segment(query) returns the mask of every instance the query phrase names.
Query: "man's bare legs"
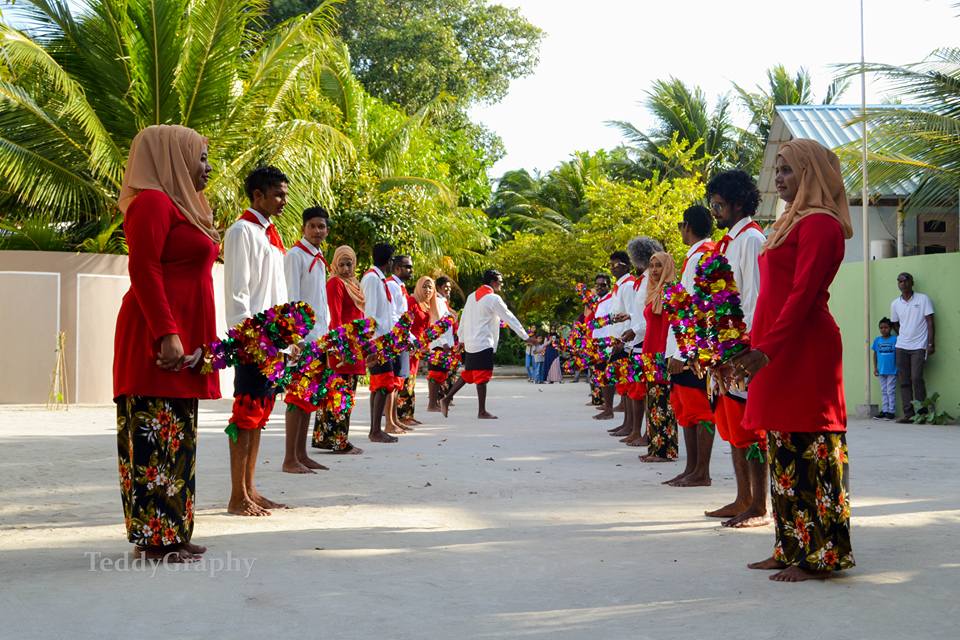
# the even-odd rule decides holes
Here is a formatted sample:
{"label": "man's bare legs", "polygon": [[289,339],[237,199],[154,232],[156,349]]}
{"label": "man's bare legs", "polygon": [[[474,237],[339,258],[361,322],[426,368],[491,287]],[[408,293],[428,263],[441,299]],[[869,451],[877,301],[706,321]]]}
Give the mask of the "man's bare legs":
{"label": "man's bare legs", "polygon": [[306,449],[307,432],[311,415],[293,404],[287,406],[287,410],[285,414],[285,455],[282,465],[282,471],[287,473],[302,474],[314,473],[314,469],[328,470],[327,468],[309,458]]}
{"label": "man's bare legs", "polygon": [[619,441],[623,442],[627,442],[629,434],[632,429],[632,404],[624,394],[621,400],[625,406],[623,423],[618,427],[616,431],[610,433],[621,433],[624,437]]}
{"label": "man's bare legs", "polygon": [[393,443],[397,442],[397,438],[386,433],[380,428],[389,394],[386,389],[381,388],[371,392],[370,398],[371,414],[371,423],[369,437],[370,442]]}
{"label": "man's bare legs", "polygon": [[770,524],[772,520],[767,512],[768,466],[765,460],[747,460],[746,464],[749,484],[751,491],[751,501],[748,507],[738,515],[723,523],[724,527],[743,528],[763,526]]}
{"label": "man's bare legs", "polygon": [[478,419],[496,419],[498,417],[486,411],[487,383],[476,384],[478,396]]}
{"label": "man's bare legs", "polygon": [[439,395],[440,397],[440,385],[434,380],[428,377],[428,401],[427,412],[440,412]]}
{"label": "man's bare legs", "polygon": [[601,388],[601,394],[603,402],[601,412],[593,417],[598,420],[604,420],[613,419],[614,415],[612,403],[615,390],[614,386],[605,386]]}
{"label": "man's bare legs", "polygon": [[[671,485],[680,487],[709,486],[713,483],[710,474],[710,464],[715,433],[714,424],[701,421],[696,427],[691,428],[695,435],[696,461],[690,473]],[[687,434],[685,429],[684,436],[686,442]]]}
{"label": "man's bare legs", "polygon": [[228,512],[235,515],[256,516],[271,515],[268,511],[254,502],[249,495],[246,485],[246,472],[250,450],[253,430],[238,430],[236,442],[229,440],[231,480],[231,494],[228,505]]}
{"label": "man's bare legs", "polygon": [[462,377],[458,377],[449,390],[440,400],[441,413],[445,417],[447,417],[449,412],[449,408],[455,395],[466,383]]}
{"label": "man's bare legs", "polygon": [[683,434],[683,439],[686,452],[686,462],[684,470],[678,475],[673,478],[662,482],[662,484],[673,485],[692,474],[697,465],[698,455],[696,425],[691,427],[685,426],[679,426]]}
{"label": "man's bare legs", "polygon": [[261,437],[261,429],[249,430],[250,436],[250,444],[245,473],[245,483],[247,494],[252,501],[264,509],[280,509],[287,508],[285,504],[275,502],[262,496],[256,489],[254,479]]}
{"label": "man's bare legs", "polygon": [[733,518],[746,510],[752,502],[751,490],[746,458],[747,450],[731,446],[731,452],[737,488],[737,495],[733,502],[716,510],[704,512],[707,517],[728,518]]}

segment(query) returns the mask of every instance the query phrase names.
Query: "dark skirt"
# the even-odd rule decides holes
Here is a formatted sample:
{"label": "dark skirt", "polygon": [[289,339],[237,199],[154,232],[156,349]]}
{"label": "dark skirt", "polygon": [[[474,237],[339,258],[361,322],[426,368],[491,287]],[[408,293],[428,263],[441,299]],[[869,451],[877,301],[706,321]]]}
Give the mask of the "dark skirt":
{"label": "dark skirt", "polygon": [[[339,418],[335,416],[327,408],[316,411],[315,422],[311,444],[313,448],[325,449],[335,451],[345,451],[351,449],[353,445],[348,440],[350,421],[350,414]],[[350,374],[337,374],[348,383],[352,398],[355,398],[357,384],[359,376]]]}
{"label": "dark skirt", "polygon": [[848,462],[845,432],[805,432],[787,433],[769,432],[767,437],[771,484],[771,496],[776,538],[773,556],[778,561],[813,571],[833,571],[851,568],[855,565],[850,538],[850,508],[848,492]]}
{"label": "dark skirt", "polygon": [[648,448],[648,455],[672,460],[678,458],[678,436],[676,419],[670,401],[670,385],[651,383],[647,385],[647,413],[650,442]]}
{"label": "dark skirt", "polygon": [[167,546],[191,541],[194,523],[195,478],[198,400],[139,396],[122,396],[117,399],[117,432],[121,494],[128,540],[138,546]]}

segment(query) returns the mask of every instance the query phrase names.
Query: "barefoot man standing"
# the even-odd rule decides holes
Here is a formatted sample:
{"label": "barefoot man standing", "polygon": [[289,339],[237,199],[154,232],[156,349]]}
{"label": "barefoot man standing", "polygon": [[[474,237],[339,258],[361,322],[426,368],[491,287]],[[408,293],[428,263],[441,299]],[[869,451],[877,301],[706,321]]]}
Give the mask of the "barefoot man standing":
{"label": "barefoot man standing", "polygon": [[527,333],[520,322],[508,308],[502,298],[498,294],[504,284],[500,271],[489,269],[483,273],[483,285],[474,292],[468,295],[461,319],[458,334],[465,347],[464,366],[461,376],[441,401],[441,411],[446,418],[452,398],[467,383],[476,384],[479,404],[478,419],[494,419],[498,418],[486,411],[486,397],[487,385],[492,377],[494,357],[497,348],[502,320],[523,340],[530,344],[534,341]]}
{"label": "barefoot man standing", "polygon": [[[227,229],[224,238],[224,273],[226,320],[228,326],[233,326],[262,311],[288,301],[284,269],[285,248],[271,219],[281,214],[286,204],[289,180],[278,168],[267,166],[255,169],[246,177],[245,190],[251,204],[236,222]],[[265,428],[274,406],[276,389],[254,364],[240,364],[235,368],[233,408],[227,431],[230,435],[231,495],[227,510],[234,515],[259,516],[270,515],[269,509],[286,507],[259,495],[253,483],[260,443],[261,429]]]}

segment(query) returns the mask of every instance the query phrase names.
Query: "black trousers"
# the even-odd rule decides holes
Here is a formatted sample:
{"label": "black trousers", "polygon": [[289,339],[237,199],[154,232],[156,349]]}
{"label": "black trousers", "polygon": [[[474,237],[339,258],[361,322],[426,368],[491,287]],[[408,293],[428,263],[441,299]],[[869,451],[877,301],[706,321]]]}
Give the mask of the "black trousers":
{"label": "black trousers", "polygon": [[897,349],[896,351],[896,359],[898,380],[901,390],[901,397],[904,414],[908,418],[914,415],[915,411],[912,404],[912,400],[923,401],[927,397],[923,371],[926,359],[926,349],[913,350]]}

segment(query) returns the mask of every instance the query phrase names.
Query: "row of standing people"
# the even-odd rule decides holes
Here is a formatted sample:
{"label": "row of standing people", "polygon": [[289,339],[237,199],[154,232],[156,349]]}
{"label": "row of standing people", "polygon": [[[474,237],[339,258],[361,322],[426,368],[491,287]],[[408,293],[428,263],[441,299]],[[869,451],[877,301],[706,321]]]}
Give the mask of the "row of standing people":
{"label": "row of standing people", "polygon": [[[121,304],[115,333],[114,396],[117,405],[119,473],[126,531],[137,554],[179,562],[195,560],[207,549],[193,543],[198,400],[220,399],[219,374],[188,365],[192,351],[217,339],[212,269],[222,246],[210,206],[203,193],[210,175],[207,139],[187,127],[159,125],[146,128],[133,140],[119,199],[129,251],[130,288]],[[287,251],[272,220],[285,209],[290,180],[275,167],[261,167],[248,174],[244,185],[250,204],[222,237],[226,321],[229,327],[281,303],[303,300],[315,310],[315,323],[307,341],[364,316],[375,320],[375,336],[387,335],[405,312],[412,316],[411,334],[420,338],[429,325],[454,312],[449,304],[450,278],[420,278],[412,295],[405,288],[413,273],[413,259],[384,242],[373,246],[373,266],[357,279],[357,255],[350,246],[339,246],[328,263],[320,248],[330,230],[330,215],[320,206],[302,212],[302,238]],[[234,400],[228,425],[231,481],[229,513],[260,517],[285,506],[260,494],[254,482],[261,437],[273,411],[277,390],[254,365],[237,365],[234,377]],[[524,340],[529,337],[498,295],[503,276],[488,270],[482,287],[469,295],[458,332],[466,348],[464,372],[454,382],[446,364],[430,364],[430,410],[447,413],[454,394],[466,383],[477,383],[480,399],[479,417],[490,417],[484,402],[501,320],[506,321]],[[360,375],[369,373],[371,414],[369,441],[389,443],[416,424],[414,386],[419,363],[416,354],[407,353],[381,364],[370,358],[367,363],[328,362],[354,393]],[[285,416],[286,440],[283,472],[306,473],[327,468],[307,455],[308,429],[315,412],[312,446],[338,454],[361,453],[349,440],[350,414],[337,418],[288,393]],[[429,345],[431,350],[452,351],[457,337],[451,328]]]}
{"label": "row of standing people", "polygon": [[[736,528],[767,525],[768,480],[776,535],[773,556],[749,568],[777,570],[771,579],[793,581],[825,577],[854,565],[850,541],[845,405],[843,395],[840,332],[828,309],[828,289],[843,259],[844,239],[853,234],[837,156],[814,141],[796,140],[782,145],[777,155],[776,186],[787,207],[767,236],[753,218],[761,198],[752,177],[739,170],[716,175],[706,187],[711,209],[696,205],[687,209],[678,227],[688,250],[678,275],[672,256],[650,238],[633,239],[626,252],[615,252],[609,257],[614,286],[604,274],[595,280],[599,301],[592,314],[612,317],[617,323],[594,329],[593,338],[619,337],[624,349],[610,358],[624,357],[628,349],[664,356],[670,383],[595,385],[593,402],[601,410],[596,419],[612,419],[615,394],[624,398],[624,423],[608,431],[632,446],[648,446],[643,462],[668,462],[677,458],[681,430],[687,456],[684,471],[664,484],[676,487],[709,486],[711,451],[717,431],[730,445],[738,495],[727,505],[704,514],[724,519],[723,525]],[[724,255],[733,269],[752,348],[724,367],[720,374],[748,390],[720,393],[707,387],[682,358],[663,309],[664,288],[677,278],[691,294],[700,259],[714,252]],[[710,241],[714,222],[726,232],[719,244]]]}

